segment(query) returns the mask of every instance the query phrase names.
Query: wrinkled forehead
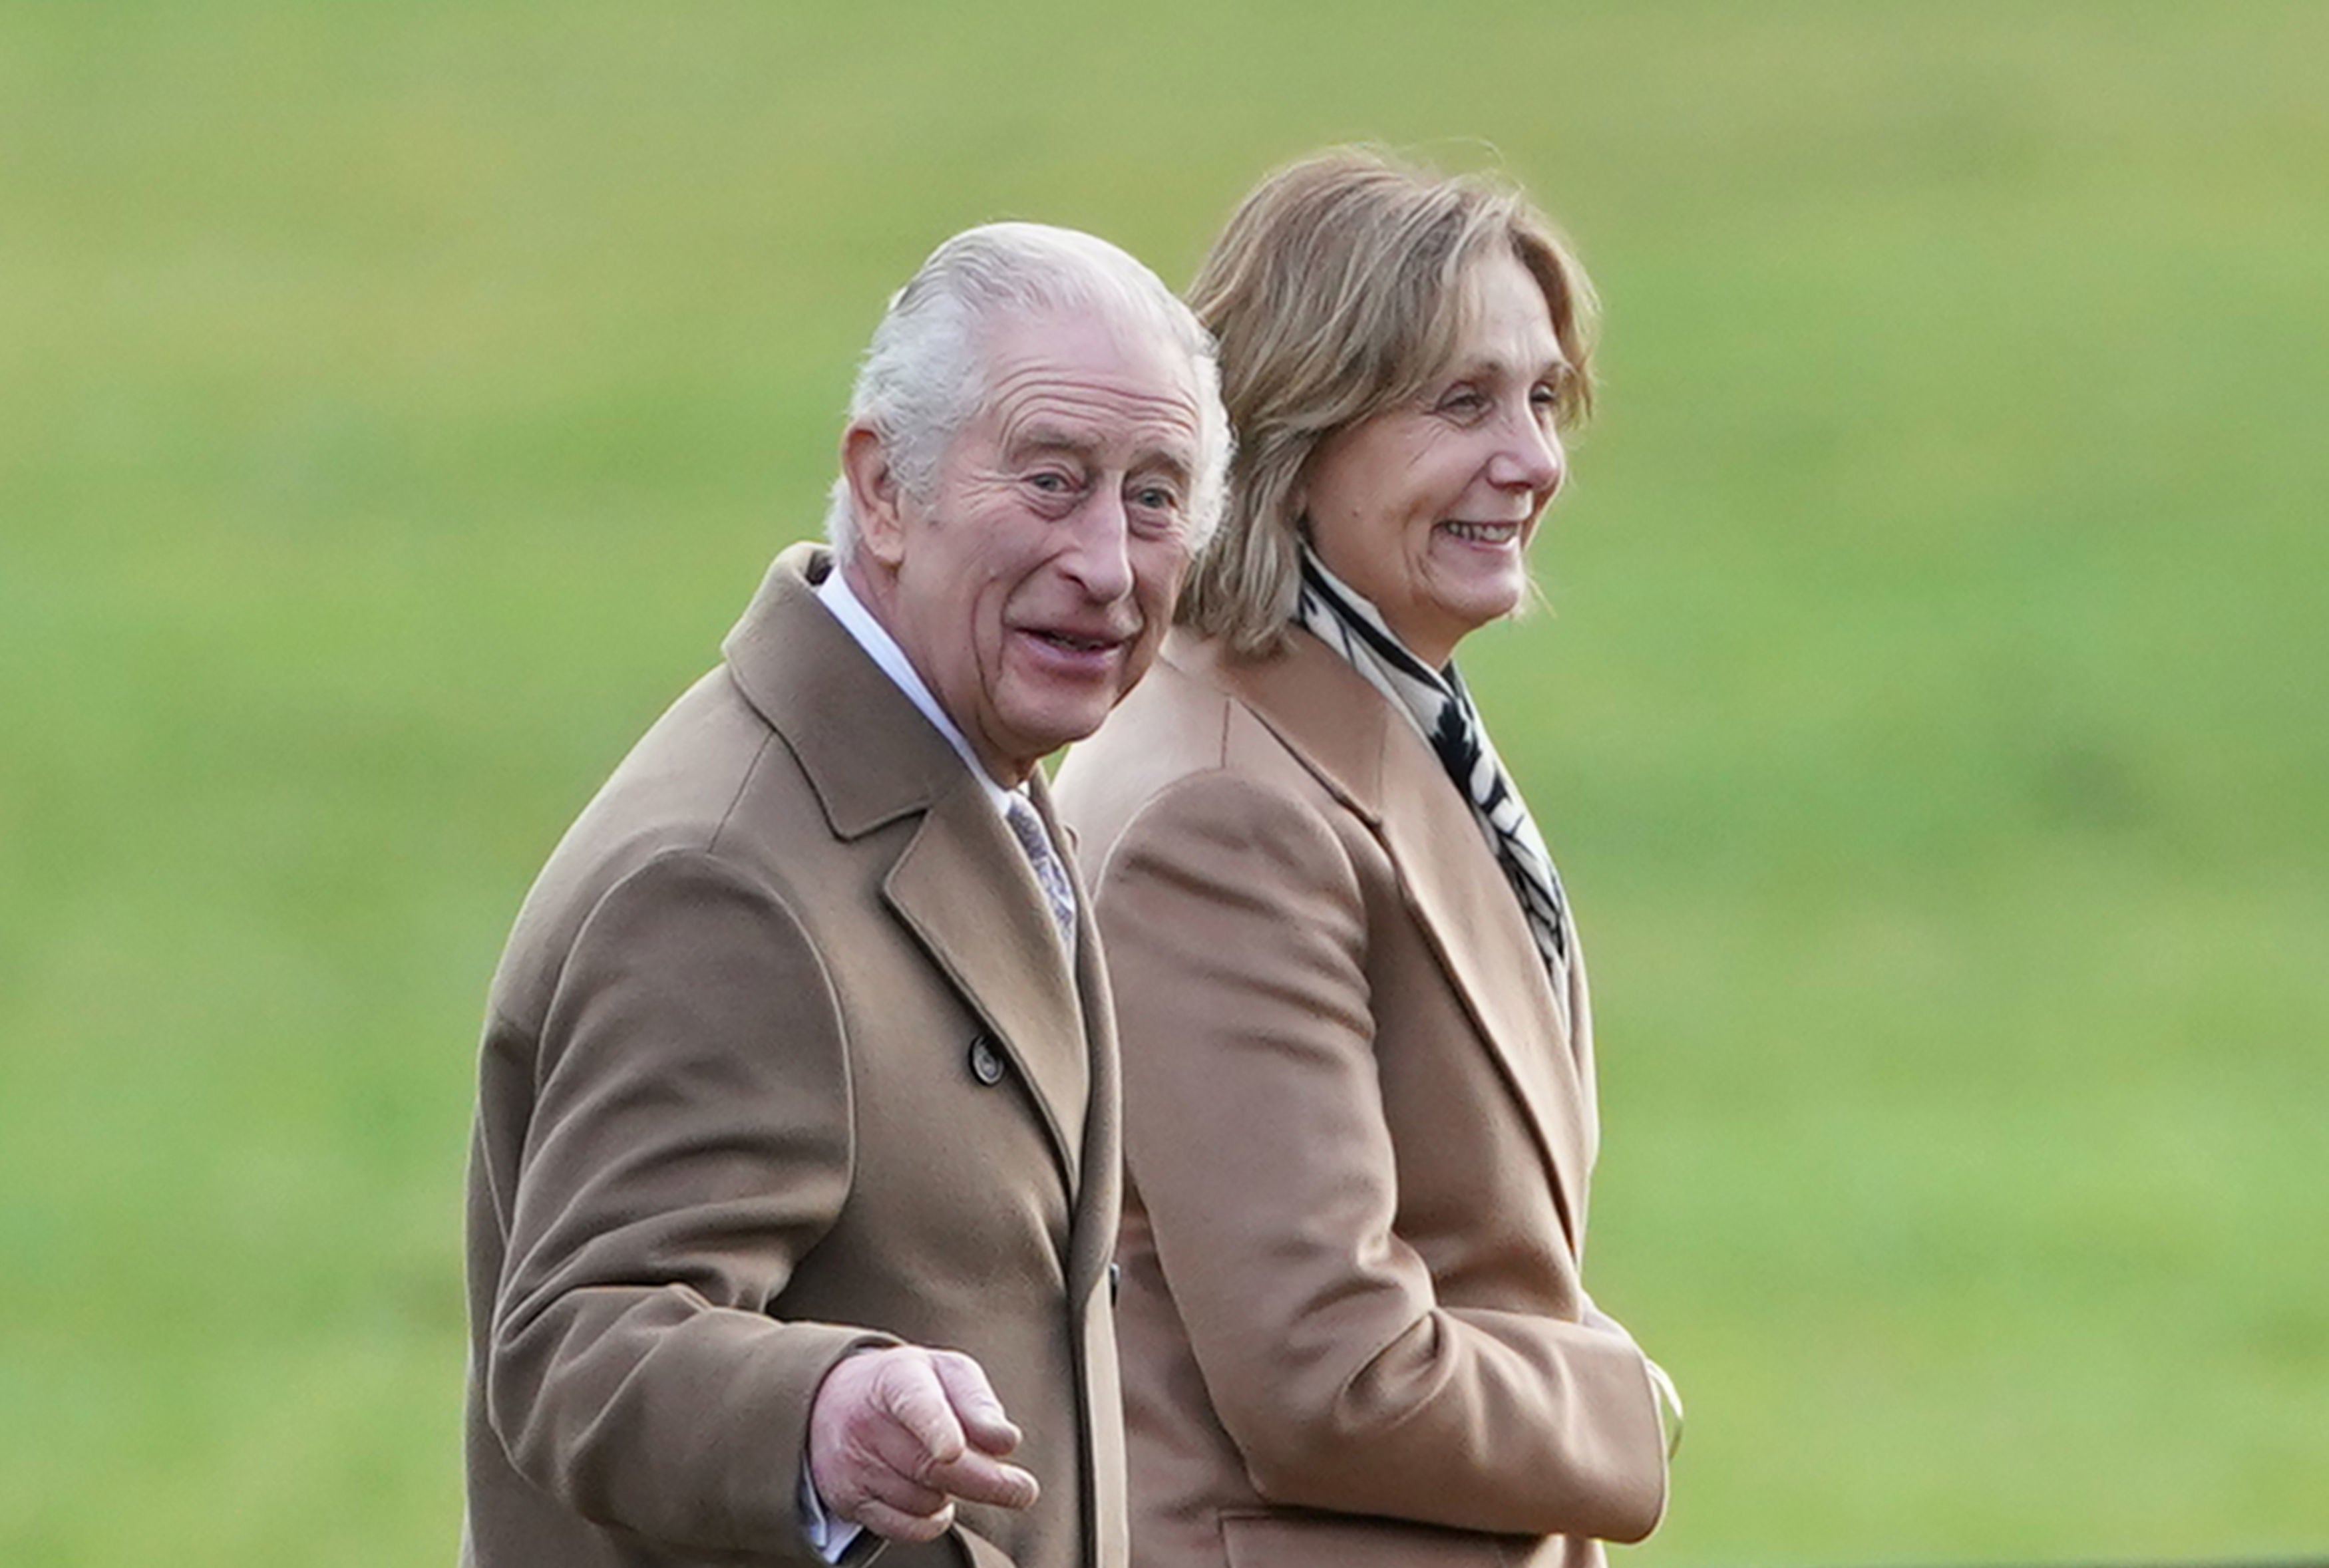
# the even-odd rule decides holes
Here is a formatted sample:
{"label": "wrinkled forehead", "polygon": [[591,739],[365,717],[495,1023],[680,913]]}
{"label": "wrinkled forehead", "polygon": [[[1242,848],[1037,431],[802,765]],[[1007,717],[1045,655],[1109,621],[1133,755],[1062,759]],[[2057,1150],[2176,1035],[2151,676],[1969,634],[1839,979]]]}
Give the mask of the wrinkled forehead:
{"label": "wrinkled forehead", "polygon": [[1196,368],[1178,336],[1163,325],[1121,313],[1070,311],[1018,316],[988,324],[979,354],[984,384],[975,421],[993,439],[1118,450],[1158,448],[1171,451],[1183,465],[1194,465],[1200,436],[1200,385]]}

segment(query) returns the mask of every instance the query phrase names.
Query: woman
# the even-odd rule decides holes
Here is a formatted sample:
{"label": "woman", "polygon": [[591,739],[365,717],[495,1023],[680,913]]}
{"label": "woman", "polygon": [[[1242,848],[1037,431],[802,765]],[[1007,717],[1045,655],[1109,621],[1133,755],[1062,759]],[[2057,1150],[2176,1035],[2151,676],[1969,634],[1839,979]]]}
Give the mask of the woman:
{"label": "woman", "polygon": [[1561,428],[1587,406],[1589,284],[1546,224],[1514,193],[1346,151],[1301,163],[1267,180],[1236,212],[1205,263],[1190,301],[1220,339],[1224,396],[1239,438],[1229,519],[1193,571],[1157,668],[1060,774],[1060,813],[1079,831],[1119,1013],[1128,1165],[1118,1305],[1138,1568],[1598,1562],[1599,1540],[1645,1536],[1665,1501],[1664,1376],[1586,1296],[1578,1270],[1596,1127],[1586,976],[1559,879],[1449,659],[1463,635],[1518,608],[1529,590],[1524,551],[1564,472]]}

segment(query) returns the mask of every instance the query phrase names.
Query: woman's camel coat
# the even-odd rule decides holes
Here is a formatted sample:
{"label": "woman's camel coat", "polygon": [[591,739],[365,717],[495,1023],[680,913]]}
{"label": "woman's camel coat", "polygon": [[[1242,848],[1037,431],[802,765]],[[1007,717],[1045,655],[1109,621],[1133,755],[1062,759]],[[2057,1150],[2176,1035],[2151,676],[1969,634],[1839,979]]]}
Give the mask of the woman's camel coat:
{"label": "woman's camel coat", "polygon": [[1214,644],[1176,631],[1153,674],[1062,767],[1055,795],[1092,889],[1119,1015],[1127,1169],[1118,1324],[1130,1443],[1134,1562],[1138,1568],[1284,1568],[1598,1563],[1598,1538],[1638,1540],[1656,1524],[1665,1501],[1664,1441],[1649,1365],[1624,1330],[1592,1310],[1579,1280],[1588,1179],[1597,1140],[1589,1000],[1575,944],[1557,996],[1514,899],[1466,803],[1413,727],[1357,673],[1306,633],[1275,659],[1231,662]]}

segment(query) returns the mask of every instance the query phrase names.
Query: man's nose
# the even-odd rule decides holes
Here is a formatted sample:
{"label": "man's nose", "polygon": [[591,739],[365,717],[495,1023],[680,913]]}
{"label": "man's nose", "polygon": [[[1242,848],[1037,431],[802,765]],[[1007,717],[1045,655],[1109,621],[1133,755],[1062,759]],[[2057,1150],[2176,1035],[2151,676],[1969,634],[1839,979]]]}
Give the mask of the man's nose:
{"label": "man's nose", "polygon": [[1129,519],[1122,495],[1113,488],[1101,487],[1070,520],[1070,538],[1061,559],[1062,568],[1095,600],[1110,603],[1129,594],[1134,580],[1129,556]]}

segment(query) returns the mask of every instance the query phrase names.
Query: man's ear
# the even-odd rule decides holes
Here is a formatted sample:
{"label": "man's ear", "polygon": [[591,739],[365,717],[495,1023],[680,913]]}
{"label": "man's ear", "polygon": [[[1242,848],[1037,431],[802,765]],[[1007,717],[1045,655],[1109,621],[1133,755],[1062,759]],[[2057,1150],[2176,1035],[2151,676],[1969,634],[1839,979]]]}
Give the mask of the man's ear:
{"label": "man's ear", "polygon": [[895,568],[904,555],[904,501],[898,476],[881,434],[864,424],[852,423],[842,437],[841,463],[857,520],[860,549],[872,559]]}

